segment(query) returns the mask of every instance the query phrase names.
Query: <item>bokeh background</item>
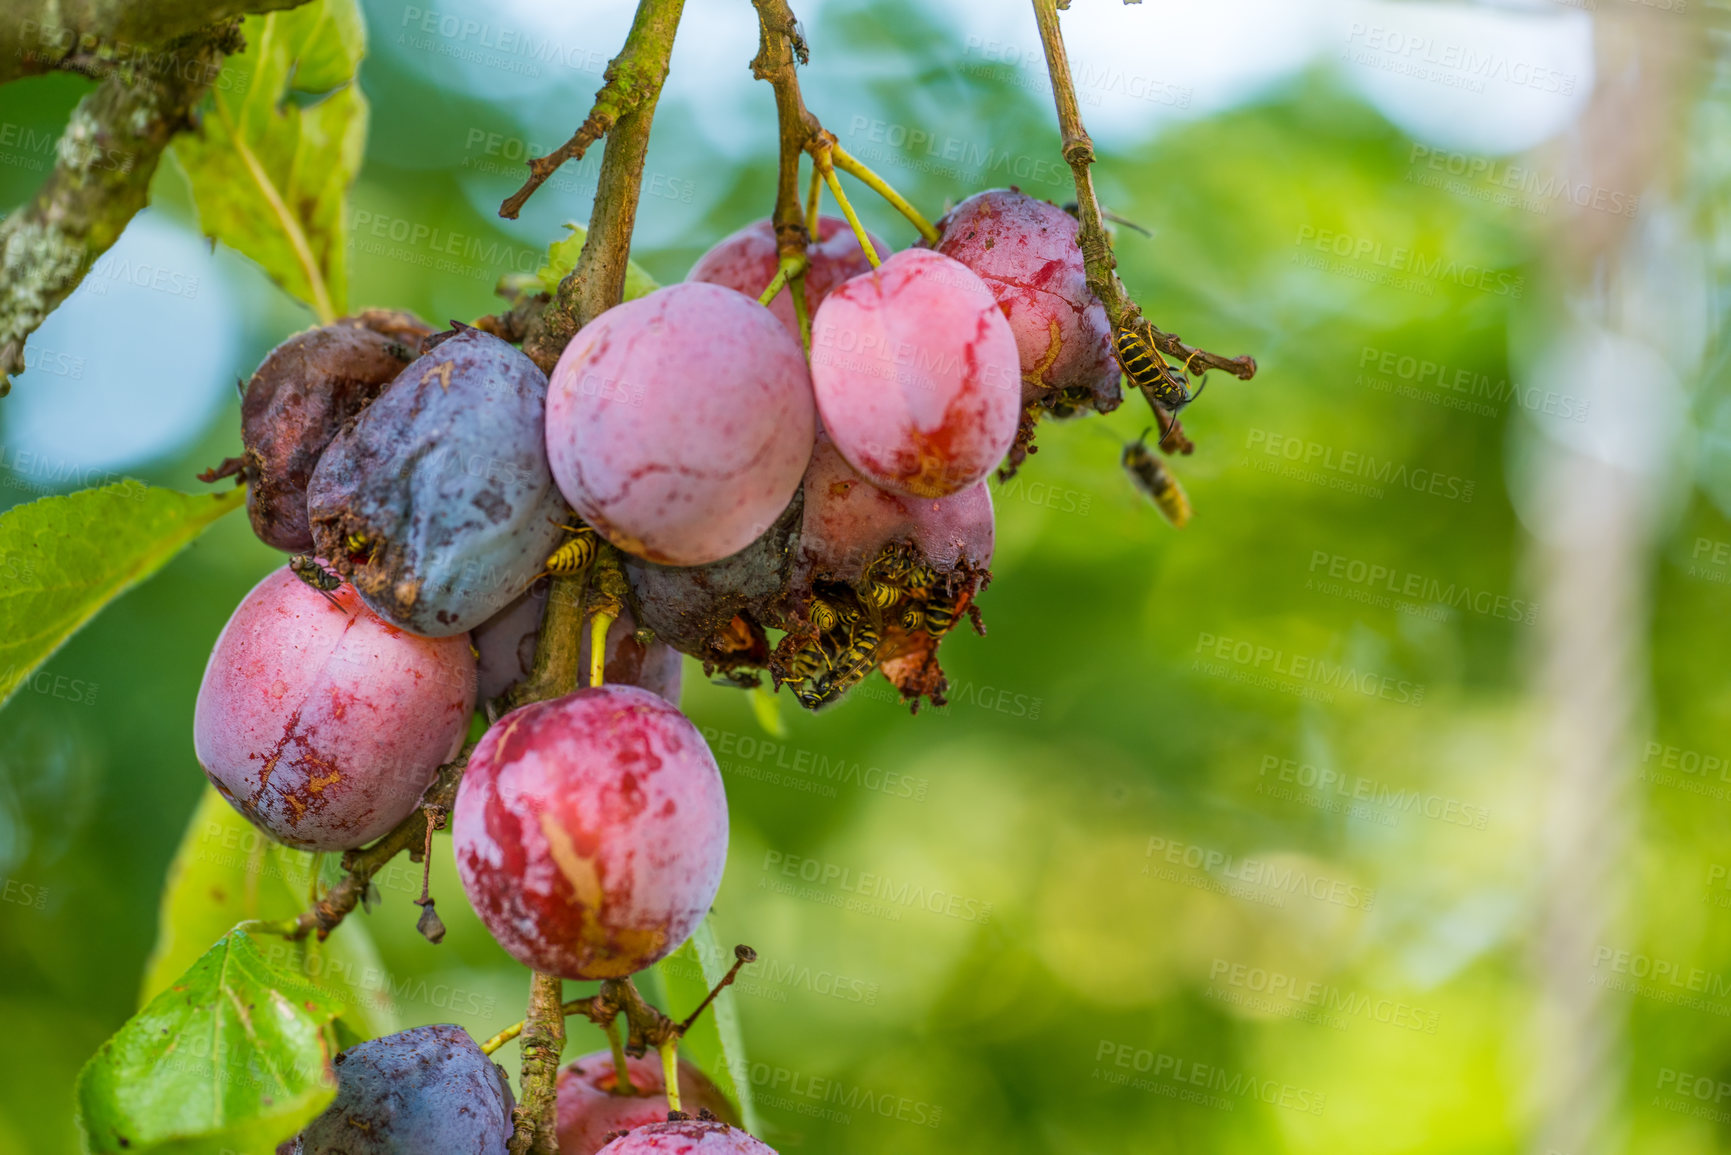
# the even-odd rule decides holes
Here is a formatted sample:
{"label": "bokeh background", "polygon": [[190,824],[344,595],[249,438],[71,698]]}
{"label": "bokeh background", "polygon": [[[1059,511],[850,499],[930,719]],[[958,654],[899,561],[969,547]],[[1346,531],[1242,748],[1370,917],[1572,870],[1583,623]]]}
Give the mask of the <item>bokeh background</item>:
{"label": "bokeh background", "polygon": [[[1731,392],[1722,340],[1731,166],[1723,4],[1693,0],[1388,4],[1379,0],[1080,0],[1064,19],[1106,207],[1153,233],[1118,232],[1121,273],[1158,325],[1262,366],[1253,382],[1217,378],[1184,420],[1197,452],[1175,462],[1197,516],[1175,532],[1127,484],[1117,454],[1150,422],[1139,398],[1106,419],[1043,426],[1038,456],[996,495],[999,542],[982,639],[964,632],[944,647],[953,705],[910,717],[879,678],[815,718],[784,704],[785,739],[764,732],[744,696],[688,670],[685,707],[715,748],[730,790],[732,841],[717,930],[759,950],[737,999],[767,1141],[784,1152],[1710,1152],[1731,1148],[1731,814]],[[166,868],[201,794],[189,722],[207,652],[233,605],[281,559],[233,516],[74,638],[0,715],[0,1153],[74,1150],[71,1086],[78,1067],[135,1008]],[[368,0],[370,139],[350,218],[354,304],[406,307],[439,321],[491,312],[500,273],[533,270],[565,220],[586,221],[599,153],[560,172],[514,224],[494,215],[522,168],[576,125],[630,19],[626,4]],[[180,173],[167,163],[149,209],[28,346],[29,370],[0,407],[0,506],[126,476],[179,487],[239,446],[235,382],[310,316],[245,260],[201,240]],[[797,5],[812,46],[805,96],[830,129],[931,214],[984,186],[1070,199],[1031,11],[1021,4],[828,0]],[[634,257],[664,282],[773,202],[773,103],[747,68],[757,37],[749,5],[690,3],[649,156]],[[458,1022],[482,1037],[519,1018],[528,983],[467,912],[442,838],[433,881],[451,936],[435,949],[414,933],[416,871],[400,860],[366,926],[378,965],[348,975],[381,1023]],[[56,75],[0,89],[0,207],[22,204],[52,164],[54,138],[86,83]],[[867,224],[899,247],[912,230],[863,193]],[[570,1056],[602,1044],[574,1020]]]}

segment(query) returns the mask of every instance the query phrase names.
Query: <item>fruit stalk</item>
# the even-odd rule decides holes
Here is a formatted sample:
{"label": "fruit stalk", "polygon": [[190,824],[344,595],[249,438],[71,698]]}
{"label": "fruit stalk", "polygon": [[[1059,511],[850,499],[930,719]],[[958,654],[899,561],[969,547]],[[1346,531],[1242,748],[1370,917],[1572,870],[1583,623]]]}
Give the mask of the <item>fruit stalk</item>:
{"label": "fruit stalk", "polygon": [[[1063,155],[1072,171],[1077,194],[1078,242],[1084,257],[1088,285],[1103,304],[1114,329],[1146,327],[1156,348],[1183,363],[1187,372],[1194,366],[1217,368],[1242,379],[1250,379],[1256,371],[1255,359],[1247,355],[1229,358],[1187,345],[1174,334],[1164,332],[1148,322],[1115,273],[1116,263],[1094,188],[1090,168],[1095,159],[1093,144],[1083,124],[1058,17],[1059,0],[1032,0],[1046,59],[1061,133]],[[1157,413],[1161,408],[1148,398]]]}

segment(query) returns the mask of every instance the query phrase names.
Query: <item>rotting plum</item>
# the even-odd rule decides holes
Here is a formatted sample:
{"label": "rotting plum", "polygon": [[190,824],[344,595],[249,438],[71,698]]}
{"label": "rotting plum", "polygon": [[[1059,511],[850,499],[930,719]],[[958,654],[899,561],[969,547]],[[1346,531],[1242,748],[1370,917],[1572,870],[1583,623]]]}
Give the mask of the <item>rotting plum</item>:
{"label": "rotting plum", "polygon": [[696,727],[668,702],[636,686],[601,686],[518,708],[491,727],[472,753],[455,803],[452,826],[454,854],[468,899],[495,939],[518,961],[538,971],[581,980],[624,977],[670,954],[687,938],[710,907],[719,885],[728,838],[726,797],[716,763]]}
{"label": "rotting plum", "polygon": [[[693,266],[686,280],[724,285],[755,299],[761,295],[778,272],[780,257],[772,221],[765,219],[746,226],[714,245]],[[808,319],[834,287],[872,267],[845,218],[821,215],[816,236],[807,248],[808,264],[804,280]],[[782,291],[771,301],[770,309],[797,341],[800,334],[791,296]],[[879,238],[867,232],[881,261],[892,252]]]}
{"label": "rotting plum", "polygon": [[689,1118],[670,1120],[641,1127],[615,1139],[600,1150],[607,1155],[776,1155],[774,1150],[748,1133],[718,1121]]}
{"label": "rotting plum", "polygon": [[779,626],[801,524],[802,496],[798,491],[770,528],[741,551],[707,565],[687,567],[667,566],[628,556],[623,564],[641,622],[672,648],[703,660],[707,669],[765,665],[769,652],[764,626]]}
{"label": "rotting plum", "polygon": [[984,481],[945,498],[914,498],[875,487],[847,463],[827,436],[820,436],[803,484],[803,519],[794,574],[797,585],[808,586],[815,579],[857,585],[889,545],[903,543],[917,550],[920,560],[943,574],[962,568],[986,569],[993,555],[995,527],[991,497]]}
{"label": "rotting plum", "polygon": [[582,518],[617,547],[656,563],[689,566],[714,562],[747,547],[784,511],[808,462],[816,423],[810,379],[799,343],[757,301],[719,285],[689,282],[666,287],[607,311],[573,337],[554,369],[547,408],[547,453],[560,490]]}
{"label": "rotting plum", "polygon": [[222,471],[236,467],[247,486],[247,513],[257,536],[268,545],[297,554],[314,548],[307,512],[306,488],[321,454],[345,423],[363,410],[402,370],[415,355],[420,338],[432,331],[410,315],[371,309],[364,314],[290,336],[268,354],[247,385],[242,398],[242,457]]}
{"label": "rotting plum", "polygon": [[492,617],[532,584],[563,532],[557,525],[565,512],[546,462],[543,425],[547,381],[532,361],[506,342],[478,330],[463,329],[410,364],[383,394],[333,440],[319,461],[308,491],[309,514],[317,547],[381,617],[417,634],[436,637],[462,633]]}
{"label": "rotting plum", "polygon": [[1112,351],[1112,331],[1104,308],[1087,284],[1076,219],[1059,207],[1011,188],[982,191],[959,203],[938,222],[940,237],[935,250],[960,261],[983,279],[1008,319],[1019,351],[1024,403],[1061,397],[1074,405],[1107,413],[1121,402],[1119,367]]}
{"label": "rotting plum", "polygon": [[512,1130],[513,1096],[504,1071],[491,1061],[464,1029],[442,1024],[415,1028],[357,1044],[336,1056],[337,1088],[336,1099],[297,1136],[280,1146],[278,1155],[426,1155],[430,1152],[504,1155]]}
{"label": "rotting plum", "polygon": [[777,647],[771,666],[779,683],[790,684],[801,705],[816,709],[832,701],[878,667],[916,710],[922,696],[942,705],[947,682],[935,656],[938,644],[964,611],[978,620],[973,598],[988,580],[994,541],[994,520],[990,494],[984,481],[943,499],[917,499],[882,491],[861,477],[825,438],[820,438],[804,483],[804,518],[789,599],[788,634]]}
{"label": "rotting plum", "polygon": [[194,715],[195,755],[212,782],[237,810],[273,837],[292,847],[337,851],[359,846],[385,833],[411,812],[440,765],[455,755],[467,731],[475,697],[475,662],[465,636],[433,640],[409,635],[374,616],[346,583],[325,597],[284,568],[266,577],[241,602],[216,641],[200,688]]}
{"label": "rotting plum", "polygon": [[930,250],[914,249],[895,254],[876,270],[853,278],[832,292],[820,306],[813,323],[812,380],[823,425],[848,463],[879,487],[917,497],[944,497],[979,482],[1004,456],[1015,439],[1020,410],[1021,376],[1014,335],[986,284],[962,263]]}
{"label": "rotting plum", "polygon": [[[660,1056],[627,1057],[626,1067],[636,1094],[618,1094],[616,1070],[611,1053],[604,1050],[574,1060],[559,1071],[557,1079],[557,1131],[560,1155],[593,1155],[606,1145],[608,1134],[666,1121],[669,1108]],[[737,1126],[739,1120],[725,1095],[698,1067],[682,1057],[678,1060],[681,1106],[690,1114],[706,1109],[721,1120]]]}
{"label": "rotting plum", "polygon": [[[550,586],[540,582],[499,613],[471,633],[478,656],[478,695],[481,701],[498,697],[531,673],[538,634]],[[651,639],[646,646],[635,637],[637,626],[628,606],[607,633],[604,679],[609,684],[629,684],[644,688],[678,706],[682,687],[682,655],[658,639]],[[587,672],[590,661],[590,630],[582,631],[577,669]]]}

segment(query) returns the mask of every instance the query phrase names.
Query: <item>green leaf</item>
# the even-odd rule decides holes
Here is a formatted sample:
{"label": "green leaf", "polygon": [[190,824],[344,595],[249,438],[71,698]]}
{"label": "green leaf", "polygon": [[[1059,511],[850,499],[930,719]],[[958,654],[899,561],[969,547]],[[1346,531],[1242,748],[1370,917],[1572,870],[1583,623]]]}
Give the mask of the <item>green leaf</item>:
{"label": "green leaf", "polygon": [[2,705],[25,679],[106,604],[162,566],[219,517],[244,504],[244,491],[238,488],[214,494],[188,494],[128,481],[18,505],[0,514],[0,565],[10,577],[0,585],[0,701]]}
{"label": "green leaf", "polygon": [[246,50],[228,58],[205,108],[201,133],[179,135],[172,147],[189,179],[204,232],[257,261],[280,286],[309,305],[327,323],[347,309],[347,193],[361,166],[369,109],[358,85],[357,70],[365,51],[365,30],[356,0],[315,0],[298,8],[245,19]]}
{"label": "green leaf", "polygon": [[[279,920],[292,917],[308,907],[311,854],[280,845],[263,835],[207,784],[171,864],[160,906],[157,941],[145,969],[140,1006],[168,987],[216,939],[245,919]],[[296,943],[275,937],[261,940],[259,950],[272,965],[316,984],[349,1008],[344,1017],[362,1038],[376,1037],[399,1030],[390,979],[359,911],[344,921],[322,945],[311,938]]]}
{"label": "green leaf", "polygon": [[335,1020],[342,1008],[319,990],[269,965],[249,935],[237,929],[223,938],[107,1041],[79,1074],[76,1095],[88,1151],[100,1153],[270,1151],[316,1116],[335,1096]]}
{"label": "green leaf", "polygon": [[[701,1068],[738,1107],[745,1129],[755,1134],[759,1129],[733,989],[724,989],[681,1041],[681,1053]],[[694,1009],[734,963],[732,953],[719,948],[709,917],[705,918],[694,934],[669,957],[655,965],[668,1015],[681,1020]]]}
{"label": "green leaf", "polygon": [[[556,292],[559,282],[574,269],[586,238],[586,228],[567,221],[568,236],[550,244],[548,261],[536,274],[543,289],[549,293]],[[629,301],[643,296],[661,287],[650,275],[633,261],[628,261],[623,299]]]}

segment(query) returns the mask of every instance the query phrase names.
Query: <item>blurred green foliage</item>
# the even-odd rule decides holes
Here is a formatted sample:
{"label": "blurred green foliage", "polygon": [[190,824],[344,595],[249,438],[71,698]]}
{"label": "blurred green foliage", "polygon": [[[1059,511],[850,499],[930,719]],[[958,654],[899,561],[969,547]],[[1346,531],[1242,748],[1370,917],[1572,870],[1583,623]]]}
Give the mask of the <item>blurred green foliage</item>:
{"label": "blurred green foliage", "polygon": [[[1154,234],[1118,233],[1121,274],[1159,325],[1215,350],[1258,357],[1254,381],[1215,380],[1184,421],[1199,448],[1176,463],[1197,515],[1174,533],[1117,469],[1119,446],[1150,422],[1135,398],[1110,417],[1042,427],[1039,454],[997,496],[999,547],[984,608],[991,636],[956,635],[944,648],[953,705],[909,717],[878,679],[817,718],[782,703],[789,736],[770,740],[744,697],[689,670],[685,707],[715,747],[728,784],[734,839],[716,915],[720,939],[757,948],[738,1001],[767,1141],[785,1152],[1515,1152],[1527,1142],[1533,1057],[1523,1026],[1538,982],[1527,955],[1541,823],[1527,666],[1541,615],[1520,564],[1525,538],[1506,493],[1518,404],[1440,389],[1410,367],[1432,361],[1496,392],[1510,380],[1509,335],[1537,294],[1543,215],[1417,180],[1409,139],[1318,69],[1237,109],[1170,126],[1131,148],[1103,146],[1098,175],[1107,207]],[[190,741],[191,708],[210,644],[245,589],[282,561],[233,516],[75,638],[0,718],[0,1023],[0,1154],[70,1150],[72,1075],[135,1007],[166,868],[202,788]],[[362,81],[375,116],[352,223],[352,301],[465,319],[489,311],[498,274],[535,271],[561,219],[585,220],[595,156],[547,185],[518,226],[491,218],[518,171],[489,153],[489,140],[560,140],[577,104],[499,104],[440,77],[397,39],[397,8],[378,4]],[[850,4],[812,20],[807,100],[848,145],[929,212],[1004,178],[847,132],[855,115],[1050,163],[1059,159],[1050,105],[1024,74],[967,61],[958,34],[914,6]],[[1726,756],[1731,699],[1723,672],[1731,563],[1705,564],[1698,543],[1731,541],[1724,512],[1702,495],[1655,529],[1651,731],[1659,747]],[[402,859],[379,878],[384,903],[367,920],[383,964],[348,981],[390,998],[402,1024],[456,1021],[481,1037],[520,1017],[528,976],[490,942],[463,903],[448,853],[436,853],[433,885],[450,935],[432,949],[413,930],[419,871]],[[1718,976],[1731,973],[1724,798],[1642,781],[1639,838],[1625,865],[1641,901],[1622,947]],[[774,134],[766,89],[737,140],[721,140],[665,103],[651,150],[636,259],[661,282],[676,280],[708,244],[771,208]],[[1626,1068],[1633,1151],[1708,1152],[1731,1145],[1727,1128],[1653,1094],[1663,1069],[1731,1079],[1731,991],[1687,1007],[1634,998]],[[192,452],[133,471],[146,481],[182,486],[238,444],[233,404]],[[47,129],[61,122],[81,85],[55,76],[9,88],[13,119]],[[1436,273],[1391,278],[1385,265],[1318,249],[1324,235],[1408,248]],[[251,317],[236,375],[310,317],[287,305]],[[867,225],[899,246],[914,239],[907,225],[862,193]],[[1353,453],[1394,465],[1382,483],[1340,465]],[[0,202],[18,204],[37,177],[5,170]],[[163,172],[158,203],[185,217],[178,173]],[[1339,665],[1354,684],[1329,690],[1305,674]],[[568,1058],[605,1044],[574,1020]],[[1060,179],[1027,182],[1027,192],[1068,200]]]}

